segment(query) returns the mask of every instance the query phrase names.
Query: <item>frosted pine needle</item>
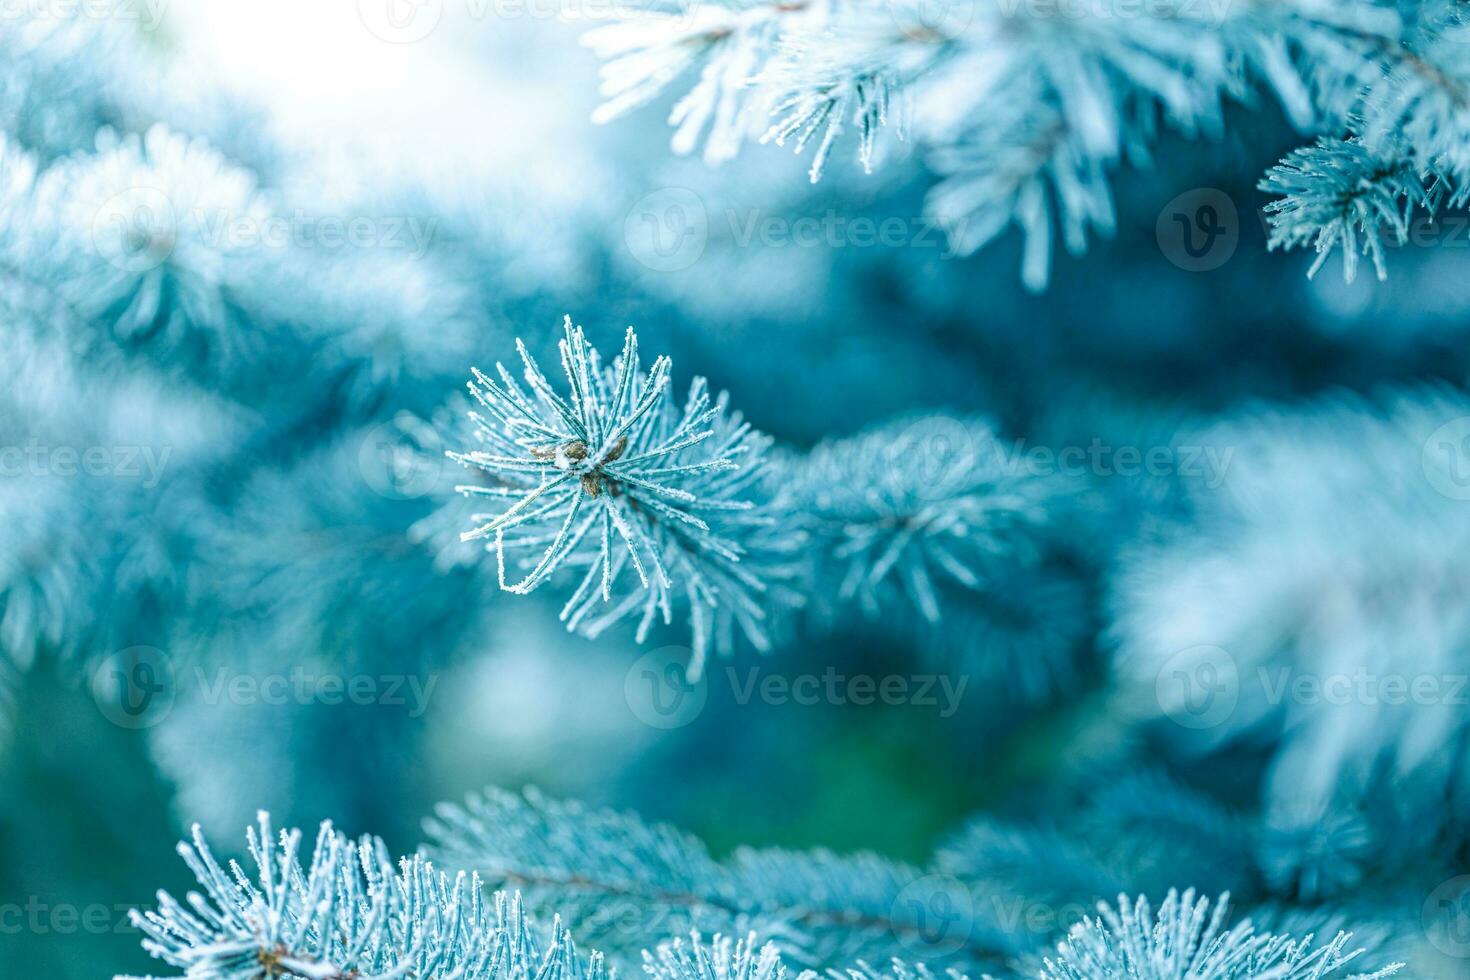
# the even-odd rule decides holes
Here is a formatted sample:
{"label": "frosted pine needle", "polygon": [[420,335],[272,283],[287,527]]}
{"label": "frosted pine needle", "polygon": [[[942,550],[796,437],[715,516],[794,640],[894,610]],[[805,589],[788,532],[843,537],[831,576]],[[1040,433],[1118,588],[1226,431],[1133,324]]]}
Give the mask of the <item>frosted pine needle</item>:
{"label": "frosted pine needle", "polygon": [[468,388],[482,411],[470,413],[481,448],[449,457],[486,475],[484,481],[456,489],[496,504],[496,511],[474,516],[477,526],[461,535],[466,540],[484,539],[496,555],[502,589],[522,596],[544,586],[564,568],[579,568],[581,575],[560,615],[569,627],[592,637],[624,617],[637,616],[640,643],[657,619],[671,624],[675,602],[687,602],[693,636],[691,670],[697,673],[706,655],[714,622],[733,616],[756,644],[763,645],[761,595],[767,586],[745,559],[747,539],[759,536],[771,522],[756,509],[762,495],[759,463],[768,441],[729,409],[725,394],[713,395],[702,377],[694,379],[682,407],[676,407],[670,392],[671,360],[662,355],[643,371],[634,330],[627,331],[621,353],[607,366],[568,316],[559,349],[567,389],[559,393],[524,344],[516,343],[523,363],[523,384],[501,363],[492,375],[476,370]]}

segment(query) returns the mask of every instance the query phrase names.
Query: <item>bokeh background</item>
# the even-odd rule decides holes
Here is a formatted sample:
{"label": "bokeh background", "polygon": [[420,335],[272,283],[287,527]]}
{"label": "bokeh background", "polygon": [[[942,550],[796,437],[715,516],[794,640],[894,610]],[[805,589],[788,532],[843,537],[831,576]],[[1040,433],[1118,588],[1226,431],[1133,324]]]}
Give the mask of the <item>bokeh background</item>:
{"label": "bokeh background", "polygon": [[[918,862],[975,813],[1062,825],[1077,787],[1121,771],[1167,770],[1264,827],[1249,849],[1271,902],[1335,905],[1401,924],[1419,976],[1464,976],[1470,915],[1465,844],[1470,621],[1467,361],[1467,235],[1442,227],[1424,247],[1393,250],[1388,281],[1305,275],[1308,256],[1268,254],[1258,178],[1301,138],[1268,103],[1231,111],[1227,136],[1213,142],[1165,138],[1152,163],[1116,175],[1117,232],[1077,257],[1059,255],[1045,292],[1023,289],[1015,237],[961,258],[923,217],[926,160],[894,142],[872,176],[839,159],[816,186],[790,151],[758,145],[719,169],[668,152],[667,101],[606,126],[593,125],[598,63],[551,4],[408,4],[406,29],[370,2],[160,2],[92,16],[40,6],[4,20],[0,96],[10,186],[19,151],[46,168],[86,167],[107,140],[197,138],[183,172],[232,202],[257,192],[302,235],[285,247],[178,242],[162,284],[78,267],[6,196],[0,483],[0,906],[0,974],[68,980],[151,969],[121,911],[189,884],[172,844],[196,820],[230,851],[258,808],[307,828],[324,819],[411,852],[435,803],[493,783],[635,809],[695,831],[721,854],[742,843],[872,850]],[[554,601],[499,594],[492,561],[453,538],[465,521],[442,450],[457,446],[467,370],[512,357],[514,337],[547,352],[568,313],[606,347],[633,323],[646,350],[671,353],[679,383],[701,373],[790,452],[929,412],[987,416],[1009,446],[1043,450],[1037,477],[1065,485],[1041,560],[1016,568],[933,630],[912,616],[801,623],[776,650],[712,664],[696,711],[671,720],[645,703],[640,678],[677,658],[687,637],[672,628],[639,648],[626,629],[589,641],[561,631]],[[744,699],[734,678],[822,675],[965,679],[957,705]],[[1426,676],[1439,686],[1421,702],[1391,706],[1354,686],[1342,705],[1305,693],[1268,696],[1281,668],[1291,677]],[[394,686],[402,695],[326,703],[321,675]],[[260,697],[262,679],[305,676],[308,696]],[[1230,711],[1200,720],[1190,699],[1228,691]],[[360,219],[367,237],[334,245],[321,229]],[[1119,447],[1158,452],[1156,467],[1120,464]],[[1069,448],[1106,450],[1070,467],[1044,461]],[[133,187],[126,173],[98,173],[102,190]],[[64,459],[97,447],[96,471]],[[861,222],[900,229],[879,244]]]}

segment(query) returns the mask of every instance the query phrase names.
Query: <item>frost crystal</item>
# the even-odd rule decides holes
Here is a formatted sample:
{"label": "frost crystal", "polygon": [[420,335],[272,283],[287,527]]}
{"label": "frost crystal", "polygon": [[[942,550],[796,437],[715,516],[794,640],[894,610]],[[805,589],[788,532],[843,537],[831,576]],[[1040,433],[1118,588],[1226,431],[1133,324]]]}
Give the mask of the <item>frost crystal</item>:
{"label": "frost crystal", "polygon": [[[563,566],[582,569],[581,579],[561,612],[568,627],[593,637],[624,617],[637,616],[640,643],[658,616],[671,623],[675,601],[687,602],[693,635],[691,673],[701,669],[717,617],[732,617],[753,642],[764,646],[762,595],[768,586],[745,560],[747,540],[771,523],[761,511],[760,459],[769,441],[729,410],[726,395],[712,396],[703,378],[696,378],[681,409],[670,396],[671,359],[660,355],[645,373],[640,365],[636,335],[628,329],[621,354],[607,366],[568,316],[559,349],[568,387],[565,395],[554,388],[523,343],[518,342],[526,389],[499,363],[493,377],[476,370],[468,389],[486,414],[470,414],[482,448],[449,456],[486,475],[482,482],[457,488],[463,493],[507,504],[496,513],[475,516],[478,527],[461,535],[466,540],[493,538],[502,589],[524,595],[544,586]],[[522,567],[519,580],[507,580],[507,560]]]}
{"label": "frost crystal", "polygon": [[199,830],[179,850],[207,894],[190,893],[183,903],[161,892],[157,911],[131,913],[133,924],[144,933],[143,947],[155,957],[181,969],[190,980],[263,980],[288,977],[309,980],[384,980],[406,976],[474,980],[603,980],[602,958],[579,959],[569,935],[556,923],[544,953],[528,931],[519,900],[498,893],[490,906],[483,903],[478,880],[442,875],[421,858],[404,859],[396,873],[381,841],[370,837],[354,843],[324,823],[309,864],[299,860],[300,831],[284,832],[274,848],[269,816],[260,814],[258,831],[248,833],[249,851],[258,871],[253,879],[232,861],[227,869],[217,861]]}
{"label": "frost crystal", "polygon": [[1312,935],[1299,940],[1256,931],[1248,920],[1225,931],[1228,894],[1220,897],[1211,913],[1210,901],[1189,890],[1181,895],[1171,889],[1155,915],[1145,897],[1132,902],[1120,895],[1117,908],[1100,903],[1098,919],[1085,918],[1057,948],[1055,960],[1047,957],[1040,980],[1097,980],[1104,977],[1125,977],[1140,980],[1321,980],[1330,976],[1348,980],[1375,980],[1398,972],[1398,964],[1370,973],[1345,974],[1339,971],[1362,953],[1346,948],[1351,934],[1341,933],[1325,945],[1314,946]]}

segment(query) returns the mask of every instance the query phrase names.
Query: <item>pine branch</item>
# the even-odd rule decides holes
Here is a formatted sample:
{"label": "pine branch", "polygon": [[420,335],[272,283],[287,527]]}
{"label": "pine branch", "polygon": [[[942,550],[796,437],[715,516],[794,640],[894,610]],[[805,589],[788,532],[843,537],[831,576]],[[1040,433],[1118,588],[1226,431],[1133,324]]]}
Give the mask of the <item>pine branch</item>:
{"label": "pine branch", "polygon": [[550,799],[529,788],[522,796],[491,788],[459,805],[441,804],[425,825],[431,858],[447,867],[473,869],[494,887],[516,887],[537,909],[556,908],[582,937],[600,948],[627,953],[656,931],[675,936],[693,929],[720,931],[741,923],[741,902],[733,875],[712,859],[701,842],[666,825],[647,825],[635,817]]}
{"label": "pine branch", "polygon": [[112,29],[103,19],[87,17],[12,17],[0,25],[0,131],[46,162],[92,147],[99,127],[125,128],[137,113],[140,91],[139,76],[145,75],[145,47],[138,32]]}
{"label": "pine branch", "polygon": [[267,980],[286,977],[307,980],[388,980],[405,976],[488,980],[603,980],[601,957],[580,958],[568,934],[556,923],[544,952],[531,935],[518,899],[497,894],[489,907],[482,900],[478,881],[459,875],[451,879],[420,858],[404,859],[396,873],[381,841],[368,837],[353,843],[324,823],[311,859],[303,864],[298,831],[283,832],[275,844],[268,815],[246,835],[256,874],[250,876],[232,861],[227,868],[218,862],[196,826],[192,842],[178,848],[206,894],[191,894],[183,903],[161,892],[157,910],[131,914],[132,923],[144,933],[143,946],[151,955],[185,971],[190,980]]}
{"label": "pine branch", "polygon": [[1091,903],[1121,891],[1132,890],[1129,871],[1116,854],[1108,858],[1089,843],[1049,828],[1005,826],[986,816],[974,820],[938,851],[935,866],[964,881],[981,884],[1000,893],[1018,897],[1033,907],[1060,909],[1080,902]]}
{"label": "pine branch", "polygon": [[858,132],[858,158],[866,170],[877,156],[879,132],[896,123],[899,135],[911,127],[943,178],[928,203],[930,212],[948,231],[956,252],[972,253],[1015,223],[1026,237],[1023,282],[1035,291],[1047,284],[1055,226],[1069,252],[1080,255],[1092,233],[1111,235],[1114,222],[1108,175],[1118,167],[1145,159],[1159,122],[1188,136],[1217,135],[1223,127],[1222,101],[1250,99],[1258,88],[1272,92],[1302,129],[1343,116],[1399,40],[1401,26],[1393,11],[1368,1],[1328,6],[1309,1],[1233,3],[1223,12],[1194,4],[1148,5],[1128,17],[1109,10],[981,3],[937,12],[917,0],[874,6],[848,2],[731,5],[709,0],[695,5],[686,17],[641,13],[589,33],[588,43],[612,60],[605,69],[603,120],[650,100],[684,70],[703,63],[701,81],[674,109],[675,151],[689,152],[707,120],[716,119],[705,155],[713,163],[733,155],[749,130],[765,125],[764,139],[815,147],[810,177],[818,180],[839,137],[850,126]]}
{"label": "pine branch", "polygon": [[1318,253],[1307,274],[1314,277],[1336,248],[1342,248],[1344,281],[1353,282],[1359,253],[1370,256],[1379,279],[1387,279],[1384,237],[1390,245],[1402,245],[1408,240],[1415,207],[1431,217],[1437,209],[1443,177],[1426,177],[1411,157],[1373,152],[1357,137],[1343,140],[1322,138],[1313,146],[1294,150],[1265,176],[1259,188],[1283,196],[1265,207],[1271,224],[1269,247],[1288,249],[1310,245]]}
{"label": "pine branch", "polygon": [[[716,935],[707,946],[698,932],[693,932],[687,945],[682,938],[660,945],[656,951],[643,953],[643,968],[650,980],[786,980],[788,972],[774,943],[767,943],[757,949],[757,940],[754,932],[736,943],[726,936]],[[815,974],[804,970],[794,980],[815,980]]]}
{"label": "pine branch", "polygon": [[1097,919],[1086,918],[1057,949],[1055,959],[1047,957],[1040,980],[1095,980],[1099,977],[1124,976],[1147,980],[1319,980],[1334,976],[1349,980],[1377,980],[1397,973],[1404,964],[1394,964],[1370,973],[1345,974],[1344,969],[1363,953],[1347,947],[1352,935],[1341,932],[1324,945],[1315,945],[1311,934],[1301,938],[1257,932],[1248,920],[1225,930],[1228,895],[1220,896],[1211,912],[1208,898],[1196,898],[1193,889],[1180,894],[1171,889],[1155,913],[1145,897],[1132,901],[1120,894],[1116,907],[1100,903]]}
{"label": "pine branch", "polygon": [[1460,4],[1436,1],[1418,6],[1402,31],[1391,34],[1363,34],[1373,70],[1360,73],[1360,83],[1343,102],[1340,117],[1347,133],[1343,139],[1321,138],[1314,145],[1295,150],[1265,176],[1260,189],[1282,195],[1266,207],[1272,223],[1270,247],[1290,248],[1311,243],[1319,254],[1307,273],[1314,276],[1334,249],[1342,247],[1344,279],[1350,283],[1355,277],[1358,251],[1371,257],[1379,280],[1387,278],[1383,244],[1402,245],[1408,241],[1415,207],[1430,221],[1444,209],[1462,207],[1470,190],[1470,154],[1465,149],[1470,135],[1470,25]]}
{"label": "pine branch", "polygon": [[996,964],[1013,953],[1007,941],[979,917],[969,918],[938,941],[926,935],[927,913],[942,906],[953,881],[869,854],[839,856],[821,851],[741,850],[728,862],[715,862],[700,842],[666,826],[645,824],[635,816],[552,801],[531,790],[524,796],[493,790],[460,806],[441,805],[426,826],[433,859],[447,866],[475,870],[493,887],[514,887],[524,892],[534,908],[557,908],[574,932],[613,955],[630,956],[650,934],[678,935],[693,930],[734,934],[752,931],[779,940],[786,951],[810,967],[840,967],[864,958],[879,963],[903,953],[955,964]]}
{"label": "pine branch", "polygon": [[[39,231],[54,223],[57,274],[51,283],[79,315],[106,331],[100,339],[120,345],[161,344],[177,350],[187,359],[207,350],[216,357],[248,354],[231,346],[262,339],[240,325],[233,312],[229,293],[248,264],[249,250],[232,241],[235,221],[262,228],[268,214],[252,174],[229,163],[203,140],[183,137],[159,125],[142,136],[101,133],[97,154],[77,154],[45,170],[36,182],[33,222]],[[13,260],[19,269],[36,260],[34,247]]]}
{"label": "pine branch", "polygon": [[869,619],[883,618],[895,605],[910,608],[932,625],[942,620],[941,597],[948,588],[983,593],[994,579],[1035,562],[1044,547],[1044,530],[1069,489],[1065,482],[1026,472],[1023,461],[1008,459],[997,434],[986,420],[936,415],[904,419],[881,425],[852,437],[820,444],[796,468],[780,504],[802,521],[817,560],[816,582],[834,584],[819,597],[819,613],[833,618],[849,607]]}
{"label": "pine branch", "polygon": [[[1457,557],[1470,530],[1464,508],[1460,418],[1468,413],[1462,395],[1432,388],[1388,391],[1371,398],[1332,396],[1293,410],[1262,407],[1228,419],[1198,436],[1203,445],[1235,447],[1227,484],[1211,490],[1195,487],[1192,520],[1155,547],[1139,549],[1126,558],[1114,589],[1114,635],[1119,642],[1121,675],[1147,687],[1153,711],[1174,720],[1173,735],[1201,752],[1268,731],[1281,741],[1266,777],[1269,807],[1303,808],[1309,828],[1328,810],[1351,810],[1360,804],[1407,806],[1413,799],[1425,814],[1444,815],[1444,797],[1461,783],[1470,729],[1439,692],[1433,701],[1396,696],[1392,685],[1462,675],[1466,668],[1465,574]],[[1276,685],[1303,677],[1345,687],[1331,699],[1283,697]],[[1409,835],[1390,834],[1376,845],[1431,843],[1437,820]],[[1172,677],[1185,678],[1192,690],[1158,681],[1166,665]],[[1336,837],[1351,861],[1351,832]],[[1391,793],[1379,780],[1392,778]]]}
{"label": "pine branch", "polygon": [[676,127],[672,145],[677,153],[689,153],[703,140],[705,161],[714,164],[735,156],[748,133],[753,110],[762,98],[750,85],[773,54],[773,47],[785,20],[813,16],[816,5],[806,0],[776,0],[772,2],[684,5],[672,12],[657,8],[619,12],[622,20],[587,31],[582,40],[607,62],[602,71],[602,94],[606,100],[593,116],[596,122],[606,122],[647,103],[691,68],[699,67],[699,80],[675,105],[668,120]]}
{"label": "pine branch", "polygon": [[[594,637],[623,618],[638,618],[637,639],[642,643],[657,617],[671,624],[675,602],[686,607],[692,634],[691,676],[699,673],[722,620],[735,622],[756,647],[770,646],[765,624],[769,583],[762,573],[773,573],[790,542],[768,532],[775,520],[766,510],[761,465],[769,441],[730,410],[726,395],[712,396],[703,378],[695,378],[683,408],[676,408],[669,393],[671,361],[659,356],[645,374],[640,366],[636,334],[628,329],[621,354],[608,366],[568,317],[560,350],[568,394],[557,393],[525,346],[519,343],[527,392],[500,363],[493,378],[477,370],[468,389],[486,414],[470,414],[481,448],[449,456],[487,475],[485,482],[458,488],[463,494],[503,503],[496,512],[475,516],[478,527],[461,535],[464,540],[492,539],[503,590],[524,595],[546,585],[563,569],[578,569],[581,577],[561,613],[569,629]],[[517,582],[506,579],[507,557],[525,572]]]}
{"label": "pine branch", "polygon": [[[707,945],[698,933],[693,933],[687,944],[681,939],[663,944],[654,952],[644,952],[644,971],[651,980],[785,980],[789,972],[775,943],[767,943],[757,950],[755,933],[734,944],[728,937],[717,936]],[[901,960],[892,960],[887,971],[876,970],[866,964],[859,964],[840,971],[829,971],[827,975],[835,980],[936,980],[935,974],[924,964],[911,965]],[[802,971],[793,980],[815,980],[819,975],[812,971]],[[952,970],[945,975],[951,980],[968,980],[963,974]]]}

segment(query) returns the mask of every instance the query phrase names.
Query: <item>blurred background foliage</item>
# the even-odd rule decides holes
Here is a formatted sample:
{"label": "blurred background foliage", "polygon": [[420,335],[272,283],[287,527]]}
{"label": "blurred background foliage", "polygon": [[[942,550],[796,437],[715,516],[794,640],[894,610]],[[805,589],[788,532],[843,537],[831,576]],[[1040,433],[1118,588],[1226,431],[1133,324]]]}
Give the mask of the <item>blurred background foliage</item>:
{"label": "blurred background foliage", "polygon": [[[1049,287],[1039,295],[1021,287],[1014,235],[965,258],[948,256],[941,234],[901,247],[740,242],[741,221],[897,217],[916,228],[930,177],[922,160],[887,146],[888,159],[871,177],[836,159],[812,187],[804,163],[775,148],[751,149],[719,169],[669,155],[662,105],[602,128],[588,122],[596,101],[596,60],[577,43],[578,28],[535,15],[480,18],[450,3],[433,34],[412,45],[377,38],[351,4],[167,4],[157,25],[126,19],[7,20],[0,83],[7,166],[27,153],[75,196],[94,178],[111,192],[126,188],[161,123],[199,148],[181,167],[215,190],[238,170],[277,213],[423,220],[424,247],[176,248],[162,278],[122,277],[72,258],[17,201],[13,185],[0,198],[6,282],[0,446],[148,447],[167,460],[158,479],[26,473],[0,482],[0,901],[44,908],[103,905],[116,928],[0,930],[0,960],[9,974],[60,980],[148,970],[121,910],[187,885],[172,842],[194,820],[229,848],[260,807],[280,824],[382,834],[395,852],[413,851],[433,805],[489,784],[632,808],[691,830],[721,855],[742,844],[870,850],[917,863],[975,816],[1066,825],[1079,800],[1112,774],[1146,765],[1271,823],[1260,843],[1262,902],[1326,903],[1388,922],[1418,921],[1423,898],[1439,883],[1467,870],[1463,704],[1428,732],[1370,712],[1324,719],[1265,708],[1202,733],[1169,718],[1154,680],[1172,655],[1195,644],[1221,644],[1252,670],[1259,661],[1303,669],[1470,670],[1470,591],[1459,587],[1468,506],[1424,486],[1420,447],[1464,409],[1470,296],[1462,286],[1467,237],[1394,253],[1391,277],[1345,284],[1332,269],[1309,281],[1309,257],[1267,253],[1260,173],[1303,140],[1269,103],[1229,112],[1227,135],[1215,143],[1164,137],[1150,167],[1119,172],[1115,184],[1118,231],[1086,255],[1057,258]],[[789,451],[930,411],[991,419],[1004,441],[1051,448],[1211,446],[1234,451],[1224,487],[1177,475],[1082,474],[1049,516],[1044,562],[1016,567],[982,597],[967,596],[935,629],[903,612],[797,624],[789,643],[712,665],[708,704],[689,724],[666,731],[644,723],[626,694],[630,668],[647,652],[686,638],[670,628],[641,648],[617,629],[594,642],[565,634],[552,601],[495,590],[493,561],[453,540],[466,523],[451,487],[464,478],[441,457],[462,433],[464,378],[513,355],[513,338],[548,353],[564,312],[612,349],[630,322],[646,350],[672,355],[680,385],[695,373],[731,393],[734,406]],[[192,679],[297,669],[406,675],[434,685],[426,708],[213,703]],[[917,704],[742,704],[725,673],[942,674],[970,679],[951,718]],[[1160,218],[1179,196],[1215,188],[1236,208],[1229,261],[1192,272],[1173,260]],[[169,706],[145,727],[115,724],[99,687],[127,649],[159,650],[179,681]],[[708,238],[698,259],[676,270],[651,269],[637,221],[671,189],[693,195],[708,215]],[[1462,961],[1412,937],[1416,976],[1454,976]],[[122,176],[96,168],[97,130],[108,126]],[[1128,830],[1144,837],[1158,816],[1139,815]]]}

